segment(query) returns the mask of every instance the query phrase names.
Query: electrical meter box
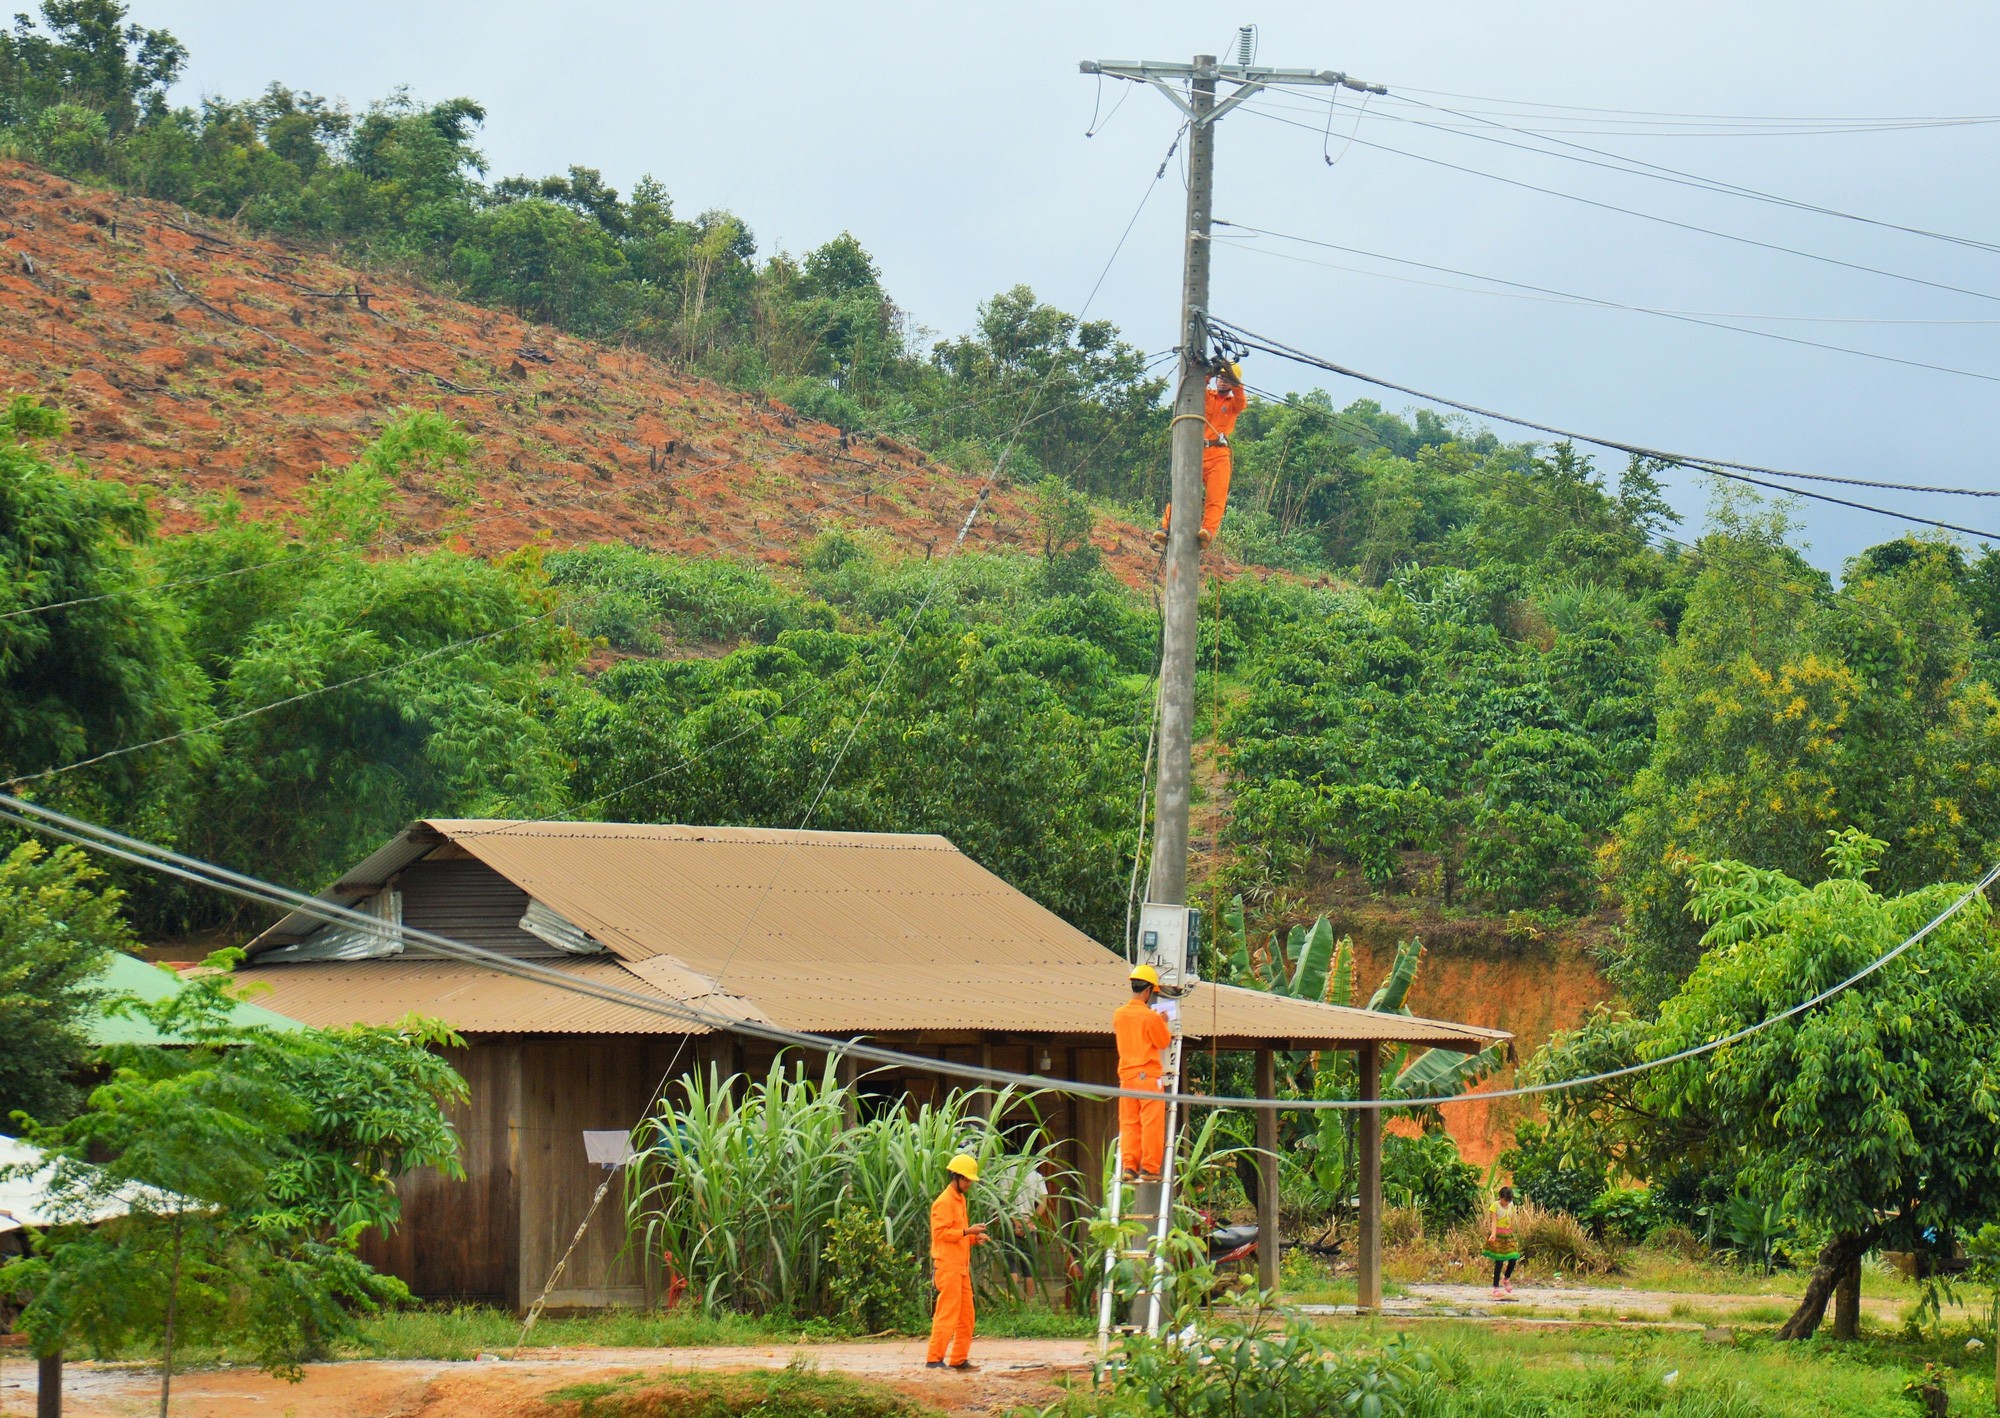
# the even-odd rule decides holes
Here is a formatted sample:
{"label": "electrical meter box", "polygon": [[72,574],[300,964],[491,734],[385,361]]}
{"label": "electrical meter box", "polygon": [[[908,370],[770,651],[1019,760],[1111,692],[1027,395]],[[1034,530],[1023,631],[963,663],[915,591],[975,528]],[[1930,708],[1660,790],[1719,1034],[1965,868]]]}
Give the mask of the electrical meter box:
{"label": "electrical meter box", "polygon": [[1137,963],[1152,965],[1160,975],[1163,989],[1174,992],[1186,992],[1198,982],[1199,974],[1200,912],[1184,906],[1148,902],[1141,905],[1137,945]]}

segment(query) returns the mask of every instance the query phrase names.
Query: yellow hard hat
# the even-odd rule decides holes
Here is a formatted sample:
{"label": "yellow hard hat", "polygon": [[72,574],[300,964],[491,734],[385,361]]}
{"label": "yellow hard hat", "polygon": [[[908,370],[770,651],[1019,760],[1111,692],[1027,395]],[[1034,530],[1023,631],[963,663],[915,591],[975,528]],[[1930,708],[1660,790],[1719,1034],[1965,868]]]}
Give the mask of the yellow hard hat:
{"label": "yellow hard hat", "polygon": [[1156,988],[1160,987],[1161,981],[1159,974],[1151,964],[1140,964],[1130,974],[1129,979],[1142,981]]}
{"label": "yellow hard hat", "polygon": [[1242,383],[1242,371],[1239,363],[1231,361],[1225,363],[1224,368],[1231,378],[1238,383]]}
{"label": "yellow hard hat", "polygon": [[947,1172],[965,1177],[968,1181],[977,1182],[979,1178],[979,1168],[975,1159],[969,1155],[959,1154],[951,1159],[946,1168]]}

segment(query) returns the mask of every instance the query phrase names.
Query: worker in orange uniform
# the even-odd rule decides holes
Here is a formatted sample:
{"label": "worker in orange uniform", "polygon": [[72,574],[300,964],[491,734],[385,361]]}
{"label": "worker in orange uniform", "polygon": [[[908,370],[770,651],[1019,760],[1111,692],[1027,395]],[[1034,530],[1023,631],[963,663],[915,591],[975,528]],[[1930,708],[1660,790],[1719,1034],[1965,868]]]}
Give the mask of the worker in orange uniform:
{"label": "worker in orange uniform", "polygon": [[[1113,1022],[1117,1047],[1120,1088],[1161,1092],[1164,1067],[1162,1053],[1173,1041],[1169,1023],[1153,1006],[1161,978],[1150,964],[1140,964],[1130,974],[1132,998],[1114,1012]],[[1122,1166],[1122,1181],[1152,1182],[1161,1179],[1165,1145],[1165,1101],[1123,1097],[1119,1105]]]}
{"label": "worker in orange uniform", "polygon": [[[1232,455],[1228,439],[1247,403],[1239,364],[1219,360],[1211,377],[1211,386],[1204,390],[1203,508],[1202,521],[1197,534],[1199,547],[1206,549],[1213,541],[1225,511],[1232,472]],[[1161,528],[1151,537],[1155,547],[1164,548],[1167,543],[1172,501],[1163,514]]]}
{"label": "worker in orange uniform", "polygon": [[947,1164],[948,1179],[944,1190],[933,1202],[930,1213],[931,1245],[937,1298],[926,1360],[926,1368],[964,1370],[975,1368],[968,1358],[975,1317],[971,1269],[971,1247],[986,1242],[986,1224],[970,1224],[964,1195],[980,1177],[976,1159],[960,1153]]}

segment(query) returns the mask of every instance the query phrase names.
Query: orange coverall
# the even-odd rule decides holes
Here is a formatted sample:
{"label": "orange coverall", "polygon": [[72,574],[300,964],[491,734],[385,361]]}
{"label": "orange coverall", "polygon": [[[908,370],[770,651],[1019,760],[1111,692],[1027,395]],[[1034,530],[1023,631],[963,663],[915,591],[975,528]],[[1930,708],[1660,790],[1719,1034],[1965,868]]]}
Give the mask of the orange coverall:
{"label": "orange coverall", "polygon": [[[1227,395],[1212,387],[1205,390],[1203,473],[1203,510],[1201,527],[1211,541],[1219,528],[1226,506],[1232,471],[1232,452],[1226,441],[1247,404],[1247,394],[1241,385],[1236,385]],[[1163,529],[1170,525],[1171,501],[1162,518]]]}
{"label": "orange coverall", "polygon": [[[1117,1045],[1119,1082],[1122,1088],[1160,1091],[1162,1075],[1161,1051],[1171,1044],[1172,1034],[1167,1021],[1141,998],[1138,994],[1114,1012],[1114,1031]],[[1165,1148],[1165,1102],[1121,1097],[1119,1106],[1122,1165],[1125,1175],[1160,1176]]]}
{"label": "orange coverall", "polygon": [[935,1199],[930,1211],[931,1245],[937,1299],[926,1362],[944,1361],[950,1348],[950,1364],[966,1363],[974,1330],[975,1310],[970,1268],[972,1246],[985,1241],[983,1235],[968,1233],[969,1219],[965,1198],[954,1184],[948,1181],[943,1192]]}

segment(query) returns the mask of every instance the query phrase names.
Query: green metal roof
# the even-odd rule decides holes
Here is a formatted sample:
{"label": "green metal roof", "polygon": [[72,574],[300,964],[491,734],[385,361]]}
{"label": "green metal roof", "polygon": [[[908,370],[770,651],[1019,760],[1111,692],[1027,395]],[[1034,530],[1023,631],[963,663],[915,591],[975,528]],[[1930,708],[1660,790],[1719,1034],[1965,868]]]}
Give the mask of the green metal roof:
{"label": "green metal roof", "polygon": [[[151,964],[121,952],[114,952],[103,975],[95,982],[111,996],[134,996],[149,1003],[169,997],[180,991],[181,983],[173,970]],[[102,1013],[87,1025],[88,1037],[93,1045],[164,1045],[186,1042],[160,1032],[141,1016]],[[308,1027],[300,1022],[255,1004],[238,1002],[230,1008],[231,1021],[245,1027],[262,1027],[278,1031],[295,1031]]]}

